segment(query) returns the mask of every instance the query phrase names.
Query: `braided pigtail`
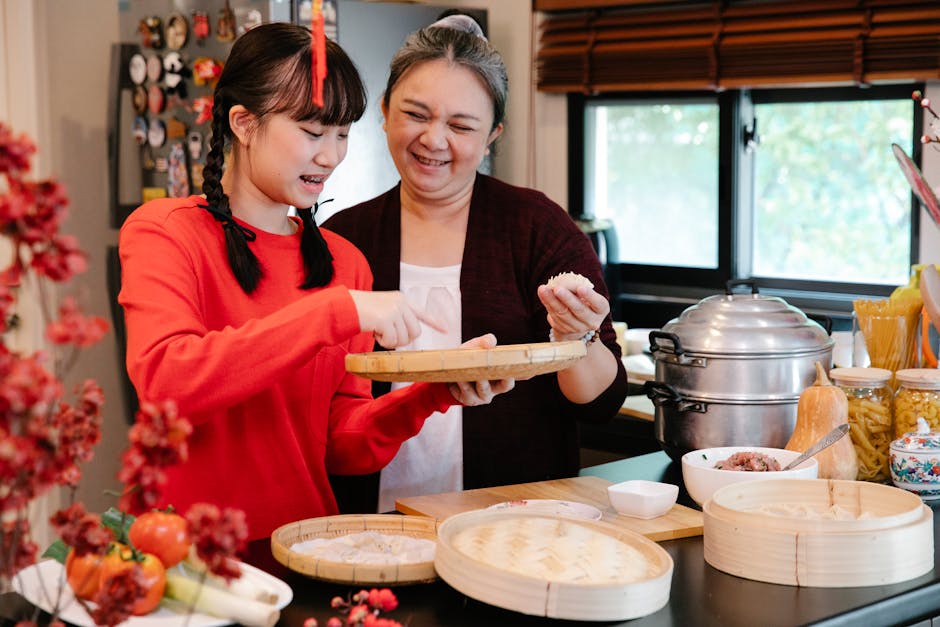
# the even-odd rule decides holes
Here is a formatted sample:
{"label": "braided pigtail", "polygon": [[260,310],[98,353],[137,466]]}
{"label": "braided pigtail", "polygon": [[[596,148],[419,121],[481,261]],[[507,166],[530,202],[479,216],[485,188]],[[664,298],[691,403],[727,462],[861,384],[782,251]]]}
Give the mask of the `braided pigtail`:
{"label": "braided pigtail", "polygon": [[248,241],[254,241],[256,234],[251,230],[237,223],[233,218],[228,197],[223,191],[221,180],[224,163],[225,136],[228,129],[228,108],[217,92],[214,101],[212,127],[210,146],[203,172],[204,179],[203,190],[208,202],[206,208],[222,226],[225,236],[227,254],[230,267],[237,281],[246,294],[252,293],[256,288],[262,275],[259,261],[248,245]]}
{"label": "braided pigtail", "polygon": [[326,285],[332,280],[334,272],[333,263],[333,257],[324,238],[313,217],[318,205],[312,207],[297,209],[303,224],[303,229],[300,246],[305,268],[305,278],[300,289],[308,289]]}

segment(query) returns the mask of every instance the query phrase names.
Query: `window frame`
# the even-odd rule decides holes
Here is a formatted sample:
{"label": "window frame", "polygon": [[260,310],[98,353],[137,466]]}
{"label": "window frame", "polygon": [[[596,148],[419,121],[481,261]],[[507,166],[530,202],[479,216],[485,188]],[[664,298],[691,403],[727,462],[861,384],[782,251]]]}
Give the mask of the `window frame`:
{"label": "window frame", "polygon": [[[886,297],[895,287],[885,285],[786,279],[747,275],[751,253],[750,226],[754,208],[745,206],[751,196],[753,158],[746,150],[747,134],[752,131],[754,105],[778,102],[813,102],[909,98],[913,90],[925,88],[920,82],[863,87],[798,87],[727,90],[718,93],[699,91],[623,92],[594,95],[568,94],[569,159],[568,164],[569,211],[574,219],[590,219],[585,210],[585,131],[587,107],[596,104],[659,102],[680,99],[694,101],[713,100],[719,107],[718,192],[718,268],[709,269],[610,262],[607,272],[616,279],[610,288],[615,307],[622,300],[641,300],[692,304],[704,296],[724,291],[729,281],[743,279],[752,280],[761,292],[784,296],[792,304],[827,314],[851,312],[851,300],[860,297]],[[917,264],[920,236],[920,204],[911,191],[910,216],[910,264]],[[915,163],[920,164],[922,151],[919,139],[923,131],[923,115],[912,99],[913,118],[911,155]]]}

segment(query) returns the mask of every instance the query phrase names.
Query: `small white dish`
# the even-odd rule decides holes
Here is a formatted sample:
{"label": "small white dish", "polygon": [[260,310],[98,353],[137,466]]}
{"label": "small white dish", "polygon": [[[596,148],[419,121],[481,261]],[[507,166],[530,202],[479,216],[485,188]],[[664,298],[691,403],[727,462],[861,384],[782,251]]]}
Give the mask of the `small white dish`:
{"label": "small white dish", "polygon": [[497,503],[486,508],[497,510],[512,508],[524,508],[527,513],[545,514],[555,516],[588,520],[600,520],[603,512],[595,507],[584,503],[547,499],[521,499]]}
{"label": "small white dish", "polygon": [[645,480],[629,480],[608,486],[608,496],[611,504],[619,514],[642,519],[652,519],[666,514],[676,502],[679,489],[677,485]]}

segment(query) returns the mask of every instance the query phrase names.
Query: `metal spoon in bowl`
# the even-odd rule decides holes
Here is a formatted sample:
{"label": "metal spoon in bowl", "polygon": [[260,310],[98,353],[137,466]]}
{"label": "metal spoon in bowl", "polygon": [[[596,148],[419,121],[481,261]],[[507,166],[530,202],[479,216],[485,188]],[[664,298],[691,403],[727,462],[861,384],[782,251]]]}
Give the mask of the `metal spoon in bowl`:
{"label": "metal spoon in bowl", "polygon": [[791,462],[781,469],[784,470],[790,470],[838,441],[849,431],[849,427],[848,423],[843,423],[831,431]]}

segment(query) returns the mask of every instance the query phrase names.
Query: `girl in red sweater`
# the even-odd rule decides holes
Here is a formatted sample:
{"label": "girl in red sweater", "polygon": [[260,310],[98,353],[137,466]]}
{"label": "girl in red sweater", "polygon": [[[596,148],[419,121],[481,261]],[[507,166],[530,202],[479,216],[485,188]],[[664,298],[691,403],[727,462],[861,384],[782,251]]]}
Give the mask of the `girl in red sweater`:
{"label": "girl in red sweater", "polygon": [[[418,433],[428,415],[455,404],[480,405],[513,387],[513,381],[416,385],[373,400],[369,381],[344,372],[344,355],[372,350],[374,341],[391,348],[409,343],[420,333],[419,321],[437,324],[396,292],[371,292],[372,275],[364,256],[344,238],[317,227],[313,217],[324,182],[345,155],[349,126],[365,112],[366,94],[354,65],[338,45],[327,40],[327,71],[321,108],[313,102],[310,31],[295,25],[274,22],[251,29],[236,41],[214,91],[211,142],[204,170],[204,196],[153,200],[136,209],[120,230],[120,249],[123,279],[119,300],[124,309],[128,336],[127,369],[141,399],[152,401],[174,400],[194,425],[188,461],[171,469],[164,502],[185,511],[192,502],[208,501],[246,511],[252,539],[268,536],[279,524],[338,512],[326,473],[353,474],[375,472],[393,458],[403,441]],[[492,335],[473,339],[475,346],[493,346]]]}

